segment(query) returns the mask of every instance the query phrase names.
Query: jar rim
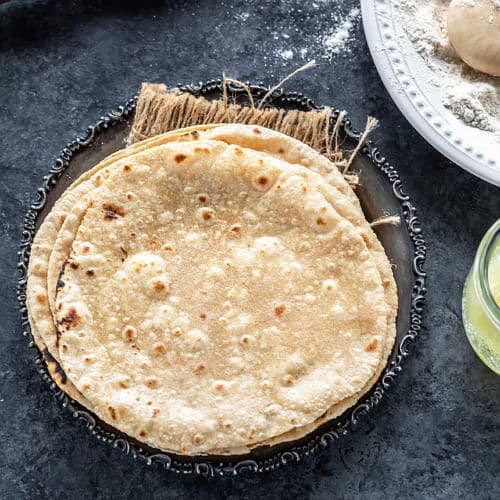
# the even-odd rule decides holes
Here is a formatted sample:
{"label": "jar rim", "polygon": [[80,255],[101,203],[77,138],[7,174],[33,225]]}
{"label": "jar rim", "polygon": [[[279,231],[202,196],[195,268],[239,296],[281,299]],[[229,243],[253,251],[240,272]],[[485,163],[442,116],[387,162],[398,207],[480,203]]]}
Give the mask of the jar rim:
{"label": "jar rim", "polygon": [[500,219],[498,219],[486,233],[482,240],[478,250],[478,283],[487,313],[494,322],[500,325],[500,307],[494,299],[489,280],[489,267],[491,258],[496,245],[500,243],[496,240],[500,240]]}

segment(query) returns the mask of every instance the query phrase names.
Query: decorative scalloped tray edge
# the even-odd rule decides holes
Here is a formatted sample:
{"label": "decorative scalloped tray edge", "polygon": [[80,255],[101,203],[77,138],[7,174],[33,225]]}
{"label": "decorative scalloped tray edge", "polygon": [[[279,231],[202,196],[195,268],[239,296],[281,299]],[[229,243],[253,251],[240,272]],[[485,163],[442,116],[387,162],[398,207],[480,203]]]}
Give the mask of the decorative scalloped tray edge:
{"label": "decorative scalloped tray edge", "polygon": [[[415,279],[412,295],[410,327],[397,346],[397,352],[370,393],[348,412],[347,416],[327,432],[314,436],[305,444],[292,446],[265,459],[252,459],[235,461],[230,458],[219,462],[203,461],[203,457],[195,457],[189,462],[182,461],[167,453],[151,453],[132,440],[104,428],[99,420],[60,390],[48,374],[41,356],[32,341],[26,303],[27,270],[37,217],[47,202],[47,196],[69,164],[73,156],[79,151],[90,146],[103,131],[131,118],[135,110],[137,96],[101,118],[96,124],[87,128],[86,133],[67,144],[44,179],[43,184],[37,191],[37,198],[25,215],[22,239],[19,252],[17,295],[19,303],[24,336],[30,338],[30,346],[36,349],[35,363],[39,372],[63,407],[67,409],[77,420],[82,420],[96,438],[147,464],[158,463],[163,469],[186,475],[215,476],[236,476],[241,474],[271,471],[315,453],[348,432],[365,416],[378,405],[386,391],[390,387],[410,352],[409,348],[420,332],[426,291],[425,285],[426,275],[423,269],[426,253],[426,247],[415,208],[404,190],[398,173],[386,160],[372,142],[366,142],[360,153],[367,155],[391,183],[393,192],[401,205],[406,226],[414,246],[412,269]],[[277,106],[292,106],[302,109],[320,109],[312,100],[299,93],[294,92],[286,93],[281,89],[275,91],[271,97],[270,104]],[[177,86],[182,90],[198,96],[222,91],[222,83],[219,79],[203,83]],[[342,125],[343,132],[356,141],[360,132],[354,131],[349,120],[345,118]],[[249,85],[255,98],[261,97],[269,90],[261,85]],[[243,89],[236,84],[228,84],[228,91],[234,94],[243,94]],[[332,121],[338,116],[338,110],[332,114]]]}

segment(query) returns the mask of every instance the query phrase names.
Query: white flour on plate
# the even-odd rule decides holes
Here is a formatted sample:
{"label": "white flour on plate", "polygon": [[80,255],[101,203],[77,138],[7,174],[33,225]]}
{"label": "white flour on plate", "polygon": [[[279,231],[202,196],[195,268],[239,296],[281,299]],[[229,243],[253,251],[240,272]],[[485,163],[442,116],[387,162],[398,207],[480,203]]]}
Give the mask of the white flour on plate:
{"label": "white flour on plate", "polygon": [[[461,61],[448,40],[447,29],[447,13],[450,0],[392,0],[401,13],[406,31],[417,51],[436,75],[432,83],[441,89],[441,98],[444,105],[456,116],[469,125],[487,131],[500,133],[500,78],[487,75],[474,70]],[[474,5],[476,0],[461,0],[465,7]],[[500,0],[490,0],[495,4],[500,4]]]}

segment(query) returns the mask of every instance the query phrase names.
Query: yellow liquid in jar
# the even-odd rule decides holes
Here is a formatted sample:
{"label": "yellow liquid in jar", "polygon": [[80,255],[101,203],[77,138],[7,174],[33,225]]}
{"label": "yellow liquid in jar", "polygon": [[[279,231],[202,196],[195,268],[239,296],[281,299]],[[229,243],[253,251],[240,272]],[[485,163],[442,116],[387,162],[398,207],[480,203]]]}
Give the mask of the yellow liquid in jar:
{"label": "yellow liquid in jar", "polygon": [[491,293],[496,304],[500,307],[500,242],[497,241],[492,251],[492,256],[491,254],[488,272],[488,279]]}
{"label": "yellow liquid in jar", "polygon": [[[488,313],[483,302],[478,289],[474,274],[476,272],[473,265],[473,269],[470,272],[464,288],[463,303],[463,320],[466,333],[469,340],[474,350],[484,363],[496,373],[500,375],[500,334],[499,323],[494,320]],[[488,265],[488,280],[491,293],[496,304],[500,304],[500,240],[497,238],[490,257]]]}

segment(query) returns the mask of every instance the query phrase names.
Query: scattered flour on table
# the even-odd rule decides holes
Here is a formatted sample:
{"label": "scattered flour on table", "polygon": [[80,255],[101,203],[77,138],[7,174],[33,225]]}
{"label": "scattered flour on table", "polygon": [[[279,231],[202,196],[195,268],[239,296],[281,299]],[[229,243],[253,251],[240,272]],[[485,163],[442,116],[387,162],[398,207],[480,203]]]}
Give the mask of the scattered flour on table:
{"label": "scattered flour on table", "polygon": [[239,20],[244,22],[245,21],[250,17],[250,13],[248,12],[242,12],[244,13],[239,13],[235,15],[235,18]]}
{"label": "scattered flour on table", "polygon": [[[474,70],[461,61],[448,40],[447,29],[447,13],[450,0],[392,0],[401,13],[405,30],[415,47],[426,63],[434,72],[436,76],[431,83],[441,89],[441,98],[444,105],[456,116],[469,125],[483,130],[500,133],[500,78],[487,75]],[[461,0],[465,7],[474,6],[476,0]],[[500,4],[500,0],[491,0],[496,4]]]}
{"label": "scattered flour on table", "polygon": [[331,34],[325,37],[324,41],[324,45],[334,54],[341,52],[348,44],[354,25],[360,16],[360,12],[359,8],[352,8],[345,19],[340,24]]}
{"label": "scattered flour on table", "polygon": [[292,50],[288,49],[284,50],[279,51],[279,54],[283,60],[289,60],[293,59],[294,53]]}
{"label": "scattered flour on table", "polygon": [[349,57],[360,28],[361,13],[359,3],[348,0],[313,0],[306,3],[302,0],[282,0],[276,3],[276,15],[271,19],[262,17],[261,12],[262,7],[272,1],[254,0],[248,0],[246,6],[247,12],[233,12],[234,6],[229,2],[222,2],[230,17],[241,23],[251,23],[256,21],[260,24],[262,31],[266,32],[270,43],[263,43],[270,46],[270,51],[263,62],[265,66],[279,60],[290,67],[299,66],[312,59],[316,59],[319,64],[323,61],[330,61],[340,57]]}
{"label": "scattered flour on table", "polygon": [[[306,46],[278,50],[277,55],[285,60],[292,60],[296,55],[302,59],[310,58],[331,60],[337,55],[349,55],[355,38],[355,31],[360,19],[360,7],[354,7],[346,11],[345,6],[346,0],[318,0],[309,5],[318,12],[310,11],[304,12],[299,3],[292,1],[285,1],[280,4],[288,7],[288,14],[303,14],[308,17],[307,21],[314,21],[317,15],[317,25],[303,34],[303,42]],[[285,33],[274,32],[272,37],[276,40],[282,38],[287,40],[291,37]],[[293,31],[295,24],[291,24],[288,29]]]}

